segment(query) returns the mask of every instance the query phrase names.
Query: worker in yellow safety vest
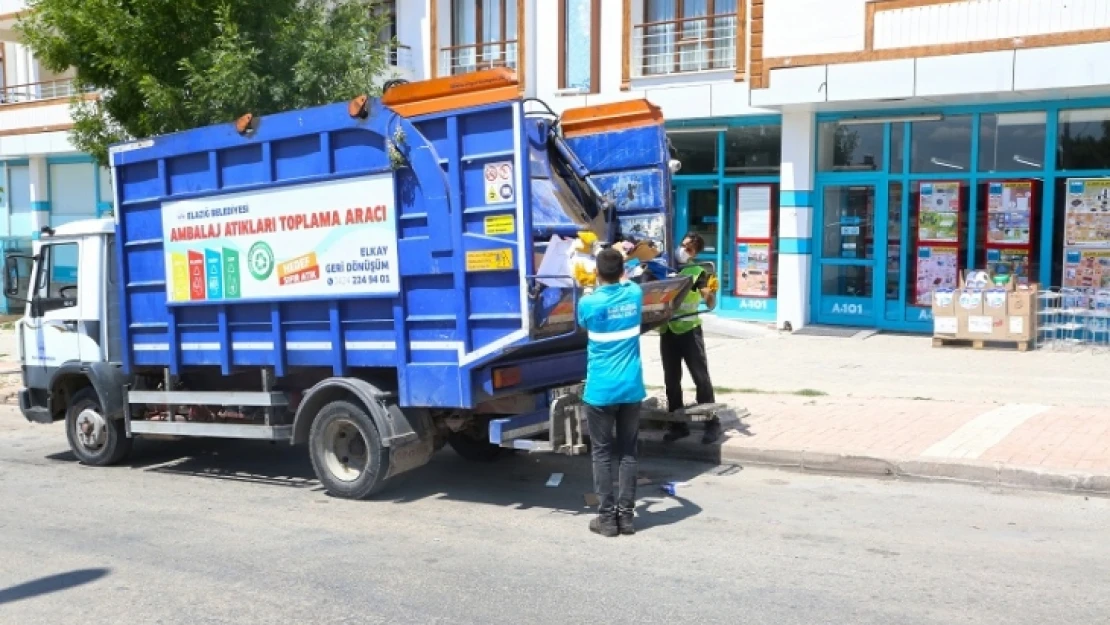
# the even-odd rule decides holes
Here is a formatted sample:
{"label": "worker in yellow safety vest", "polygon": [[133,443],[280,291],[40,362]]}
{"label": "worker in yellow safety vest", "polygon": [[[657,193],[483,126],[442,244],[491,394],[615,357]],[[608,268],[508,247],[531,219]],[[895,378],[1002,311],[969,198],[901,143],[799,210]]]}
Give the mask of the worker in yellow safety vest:
{"label": "worker in yellow safety vest", "polygon": [[[685,237],[676,253],[676,259],[681,267],[679,274],[691,277],[694,283],[692,288],[675,312],[674,319],[660,329],[660,348],[669,413],[683,408],[682,371],[684,361],[696,386],[696,401],[698,405],[715,403],[715,395],[710,377],[701,321],[697,314],[702,300],[710,311],[715,308],[718,288],[718,278],[693,262],[696,256],[704,250],[705,244],[701,236],[691,232]],[[673,423],[663,440],[672,442],[688,436],[690,432],[688,423]],[[720,435],[720,422],[715,418],[707,422],[702,442],[708,444],[717,441]]]}

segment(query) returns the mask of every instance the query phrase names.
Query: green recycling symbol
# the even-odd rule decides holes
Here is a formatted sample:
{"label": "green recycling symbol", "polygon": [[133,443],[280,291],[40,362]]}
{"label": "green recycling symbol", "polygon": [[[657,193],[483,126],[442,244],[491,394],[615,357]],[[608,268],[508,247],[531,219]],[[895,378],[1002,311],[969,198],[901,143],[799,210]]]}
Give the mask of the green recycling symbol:
{"label": "green recycling symbol", "polygon": [[264,242],[260,241],[253,244],[250,248],[247,257],[249,271],[254,278],[260,281],[266,280],[271,274],[274,268],[275,263],[273,253],[269,245]]}

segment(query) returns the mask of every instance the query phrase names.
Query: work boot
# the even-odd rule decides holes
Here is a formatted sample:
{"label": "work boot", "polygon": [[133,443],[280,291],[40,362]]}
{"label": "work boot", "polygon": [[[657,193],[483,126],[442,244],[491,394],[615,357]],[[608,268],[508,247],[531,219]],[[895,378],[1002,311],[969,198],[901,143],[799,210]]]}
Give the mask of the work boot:
{"label": "work boot", "polygon": [[636,530],[634,524],[634,510],[630,508],[619,508],[618,513],[617,522],[620,535],[634,535]]}
{"label": "work boot", "polygon": [[721,425],[718,418],[714,418],[706,422],[702,442],[704,444],[711,444],[717,442],[720,437],[721,431]]}
{"label": "work boot", "polygon": [[597,516],[590,520],[589,527],[590,531],[605,537],[617,537],[619,533],[615,508],[614,510],[599,512]]}
{"label": "work boot", "polygon": [[682,422],[677,422],[670,425],[669,430],[663,437],[664,442],[668,443],[677,441],[690,435],[689,424]]}

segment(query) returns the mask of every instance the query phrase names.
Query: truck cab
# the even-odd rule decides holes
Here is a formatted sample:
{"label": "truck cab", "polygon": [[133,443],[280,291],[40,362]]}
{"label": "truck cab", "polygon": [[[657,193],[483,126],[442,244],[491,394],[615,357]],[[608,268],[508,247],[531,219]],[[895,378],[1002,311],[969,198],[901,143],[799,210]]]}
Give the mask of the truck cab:
{"label": "truck cab", "polygon": [[114,223],[110,218],[68,223],[55,229],[44,228],[39,239],[34,241],[32,257],[12,255],[6,258],[5,296],[24,305],[24,316],[16,323],[24,387],[19,394],[20,408],[27,420],[46,424],[63,418],[81,389],[91,386],[94,378],[104,377],[103,383],[111,383],[119,374],[112,374],[109,362],[119,354],[120,338],[114,317],[119,305],[109,287],[116,278],[114,258]]}

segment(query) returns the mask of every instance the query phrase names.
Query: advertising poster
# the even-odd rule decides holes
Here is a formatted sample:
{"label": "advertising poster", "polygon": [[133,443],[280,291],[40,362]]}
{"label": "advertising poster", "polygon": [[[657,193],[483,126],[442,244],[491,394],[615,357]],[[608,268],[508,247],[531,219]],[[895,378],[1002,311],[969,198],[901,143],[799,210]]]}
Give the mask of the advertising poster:
{"label": "advertising poster", "polygon": [[739,239],[766,239],[771,237],[772,223],[772,185],[742,185],[737,187],[737,220],[735,237]]}
{"label": "advertising poster", "polygon": [[1110,249],[1098,250],[1075,248],[1065,249],[1065,258],[1063,286],[1073,288],[1092,290],[1103,289],[1110,289]]}
{"label": "advertising poster", "polygon": [[162,210],[168,302],[248,300],[269,301],[293,297],[333,298],[338,295],[397,295],[398,287],[397,231],[392,174],[378,175],[164,203]]}
{"label": "advertising poster", "polygon": [[1025,245],[1030,242],[1033,184],[1028,181],[1011,181],[1005,182],[990,183],[988,190],[987,218],[988,222],[988,243],[1007,245]]}
{"label": "advertising poster", "polygon": [[1064,245],[1071,247],[1110,247],[1110,179],[1069,179],[1067,183],[1066,210],[1064,233]]}
{"label": "advertising poster", "polygon": [[1028,284],[1030,279],[1030,250],[1022,248],[1017,249],[986,249],[987,269],[993,275],[1012,275],[1018,284]]}
{"label": "advertising poster", "polygon": [[759,243],[737,243],[736,256],[736,272],[734,292],[735,296],[770,297],[770,243]]}
{"label": "advertising poster", "polygon": [[935,182],[920,184],[918,222],[918,239],[922,241],[945,242],[958,242],[959,232],[960,186],[959,182]]}
{"label": "advertising poster", "polygon": [[926,307],[931,306],[933,291],[937,289],[954,289],[958,287],[958,248],[953,246],[919,246],[917,255],[915,301],[915,305]]}

